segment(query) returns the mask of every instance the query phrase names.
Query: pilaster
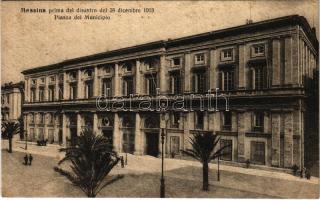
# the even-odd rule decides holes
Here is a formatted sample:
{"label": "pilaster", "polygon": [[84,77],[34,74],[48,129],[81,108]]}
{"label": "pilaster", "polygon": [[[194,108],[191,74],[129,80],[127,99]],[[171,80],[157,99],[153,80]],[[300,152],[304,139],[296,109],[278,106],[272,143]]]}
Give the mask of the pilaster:
{"label": "pilaster", "polygon": [[99,95],[99,90],[100,86],[98,77],[99,73],[98,68],[96,65],[94,68],[94,72],[93,87],[93,95],[94,97],[98,97]]}
{"label": "pilaster", "polygon": [[272,113],[272,154],[272,166],[274,166],[278,167],[280,164],[280,113]]}
{"label": "pilaster", "polygon": [[136,60],[136,63],[135,68],[136,66],[135,75],[135,93],[136,95],[140,95],[141,93],[141,80],[142,82],[141,78],[140,65],[140,60]]}
{"label": "pilaster", "polygon": [[284,121],[285,125],[284,134],[284,167],[288,168],[292,167],[293,157],[293,117],[291,112],[283,114],[285,118]]}
{"label": "pilaster", "polygon": [[162,55],[160,57],[160,93],[163,94],[167,94],[169,89],[168,86],[169,78],[168,80],[167,69],[165,57],[166,56]]}
{"label": "pilaster", "polygon": [[273,47],[272,54],[272,86],[279,86],[280,84],[280,68],[281,64],[280,55],[280,40],[277,38],[275,38],[272,42],[272,49]]}
{"label": "pilaster", "polygon": [[135,145],[135,150],[134,154],[137,155],[142,155],[142,139],[141,126],[140,128],[141,120],[140,115],[141,114],[137,113],[135,115],[135,143],[134,147]]}
{"label": "pilaster", "polygon": [[121,152],[121,148],[120,141],[121,140],[119,126],[120,128],[120,122],[118,113],[115,113],[114,115],[114,119],[113,136],[113,145],[114,151],[119,152]]}

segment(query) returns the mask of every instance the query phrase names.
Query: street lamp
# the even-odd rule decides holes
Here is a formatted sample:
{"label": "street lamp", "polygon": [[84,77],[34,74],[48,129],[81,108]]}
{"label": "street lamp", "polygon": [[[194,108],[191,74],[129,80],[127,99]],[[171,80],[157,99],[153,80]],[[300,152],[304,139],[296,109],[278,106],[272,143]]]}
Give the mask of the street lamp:
{"label": "street lamp", "polygon": [[164,136],[165,138],[164,128],[162,128],[161,133],[161,140],[162,156],[161,172],[160,187],[160,198],[165,198],[165,186],[164,173],[163,169],[164,171]]}
{"label": "street lamp", "polygon": [[165,130],[167,127],[167,123],[168,121],[167,116],[164,109],[163,111],[162,109],[161,116],[162,120],[166,121],[165,122],[165,127],[163,128],[161,128],[161,155],[161,171],[160,188],[160,198],[165,198],[165,188],[164,171],[164,148],[165,134]]}
{"label": "street lamp", "polygon": [[25,150],[27,150],[27,136],[28,138],[27,130],[23,131],[25,132]]}

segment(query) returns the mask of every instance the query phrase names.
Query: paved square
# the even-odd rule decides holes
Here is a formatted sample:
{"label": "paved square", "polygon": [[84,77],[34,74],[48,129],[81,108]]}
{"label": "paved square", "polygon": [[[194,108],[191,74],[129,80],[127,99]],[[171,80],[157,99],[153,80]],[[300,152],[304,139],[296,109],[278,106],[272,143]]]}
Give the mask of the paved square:
{"label": "paved square", "polygon": [[[166,183],[166,197],[200,197],[223,198],[279,198],[283,197],[292,198],[318,198],[318,185],[305,182],[271,178],[227,171],[221,171],[221,182],[216,182],[216,170],[211,167],[210,174],[210,192],[201,192],[202,180],[201,168],[197,163],[187,164],[189,161],[166,159],[166,169],[165,173]],[[85,197],[84,193],[74,186],[65,178],[53,171],[53,167],[57,164],[58,159],[50,157],[38,155],[34,155],[34,161],[31,167],[22,165],[24,153],[18,152],[14,152],[10,154],[3,150],[2,153],[2,195],[6,197]],[[160,159],[144,156],[135,156],[129,155],[128,160],[128,164],[124,169],[118,166],[112,171],[112,175],[119,174],[125,174],[124,178],[106,187],[102,191],[97,197],[159,197],[160,179]]]}

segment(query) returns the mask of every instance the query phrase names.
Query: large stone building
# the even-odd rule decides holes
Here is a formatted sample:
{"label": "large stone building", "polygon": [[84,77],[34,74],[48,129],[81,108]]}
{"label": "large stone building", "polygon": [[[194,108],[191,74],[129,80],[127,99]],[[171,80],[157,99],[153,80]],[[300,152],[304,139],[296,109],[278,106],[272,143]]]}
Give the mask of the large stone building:
{"label": "large stone building", "polygon": [[23,82],[15,83],[9,82],[11,83],[6,83],[1,86],[1,113],[2,121],[15,121],[17,122],[21,116],[21,110],[23,102],[24,94],[23,95],[24,88],[24,84]]}
{"label": "large stone building", "polygon": [[[222,157],[225,161],[244,162],[249,159],[251,163],[284,168],[288,168],[294,165],[303,166],[305,162],[305,136],[311,133],[317,133],[317,126],[311,126],[318,123],[309,108],[312,102],[308,101],[310,95],[309,84],[315,76],[314,72],[318,65],[318,43],[315,32],[309,25],[304,17],[293,15],[254,23],[250,22],[241,26],[175,39],[154,42],[68,60],[56,64],[29,69],[22,72],[25,78],[25,96],[24,113],[25,125],[30,141],[47,138],[51,143],[70,144],[84,127],[90,127],[98,134],[102,134],[111,140],[116,151],[140,154],[158,155],[160,151],[160,128],[166,128],[165,154],[179,154],[179,150],[189,147],[188,142],[190,136],[197,131],[212,131],[221,136],[220,145],[231,144],[230,148],[226,149],[230,154]],[[165,96],[171,106],[175,101],[175,95],[184,96],[186,110],[170,109],[164,112],[137,109],[142,101],[150,100],[152,105],[156,105],[161,96]],[[217,108],[208,109],[210,95],[204,96],[209,92],[215,92],[217,87],[219,93],[227,96],[229,111],[225,109],[225,99],[216,100]],[[109,103],[114,103],[115,108],[108,110],[97,102],[98,96],[106,96]],[[125,110],[119,107],[131,107]],[[200,109],[201,102],[205,106]]]}

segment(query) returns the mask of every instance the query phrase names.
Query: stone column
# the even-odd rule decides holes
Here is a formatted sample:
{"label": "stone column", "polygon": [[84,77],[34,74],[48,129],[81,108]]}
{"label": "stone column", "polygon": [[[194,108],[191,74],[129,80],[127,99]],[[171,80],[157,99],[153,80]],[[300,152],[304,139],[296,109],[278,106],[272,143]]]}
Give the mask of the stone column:
{"label": "stone column", "polygon": [[64,76],[63,81],[63,89],[64,87],[63,92],[63,98],[64,100],[68,100],[69,98],[70,88],[68,83],[67,82],[67,77],[68,79],[67,74],[65,71],[63,75]]}
{"label": "stone column", "polygon": [[77,135],[79,136],[82,130],[82,118],[80,113],[77,113]]}
{"label": "stone column", "polygon": [[99,95],[99,90],[100,86],[98,76],[99,75],[98,68],[96,65],[94,68],[94,73],[93,88],[93,95],[94,97],[98,97]]}
{"label": "stone column", "polygon": [[168,85],[169,79],[167,73],[167,69],[165,55],[161,55],[160,58],[160,93],[163,94],[167,94],[169,90]]}
{"label": "stone column", "polygon": [[272,72],[272,86],[279,86],[280,84],[280,68],[281,64],[280,55],[280,39],[276,38],[272,41],[273,54],[272,52],[272,67],[273,65]]}
{"label": "stone column", "polygon": [[119,64],[117,63],[115,63],[114,78],[114,91],[113,93],[115,97],[121,96],[120,85],[119,70]]}
{"label": "stone column", "polygon": [[98,124],[98,116],[96,112],[94,113],[93,114],[93,132],[97,135],[101,135],[101,132],[99,131]]}
{"label": "stone column", "polygon": [[284,121],[284,160],[284,167],[288,168],[292,167],[293,159],[293,117],[292,112],[291,112],[283,114],[285,118]]}
{"label": "stone column", "polygon": [[84,93],[84,89],[83,87],[81,75],[82,75],[82,70],[80,69],[76,72],[78,72],[77,79],[77,99],[81,99],[84,98],[83,91]]}
{"label": "stone column", "polygon": [[278,167],[280,164],[280,113],[273,112],[272,115],[272,152],[272,166],[274,166]]}
{"label": "stone column", "polygon": [[120,122],[118,113],[115,113],[114,115],[114,119],[113,136],[113,145],[114,151],[119,152],[121,152],[121,148],[120,141],[121,140],[119,126],[120,128]]}
{"label": "stone column", "polygon": [[184,92],[186,93],[190,93],[191,91],[191,57],[190,52],[189,52],[185,54],[185,60],[184,64],[185,62],[184,69]]}
{"label": "stone column", "polygon": [[247,52],[246,45],[244,44],[240,44],[242,45],[239,45],[239,75],[239,89],[245,89],[247,85],[246,82],[247,73],[246,58],[246,50]]}
{"label": "stone column", "polygon": [[140,95],[141,93],[141,83],[142,79],[141,81],[140,65],[140,60],[137,59],[136,62],[135,68],[136,66],[135,75],[135,93],[136,95]]}
{"label": "stone column", "polygon": [[[284,83],[287,84],[292,84],[292,77],[293,73],[292,68],[292,39],[291,37],[287,37],[286,39],[285,37],[285,78]],[[298,73],[297,71],[294,73]]]}
{"label": "stone column", "polygon": [[135,150],[134,154],[137,155],[142,155],[142,139],[141,126],[140,128],[141,120],[140,115],[141,114],[137,113],[135,115],[135,143],[134,147],[135,145]]}

